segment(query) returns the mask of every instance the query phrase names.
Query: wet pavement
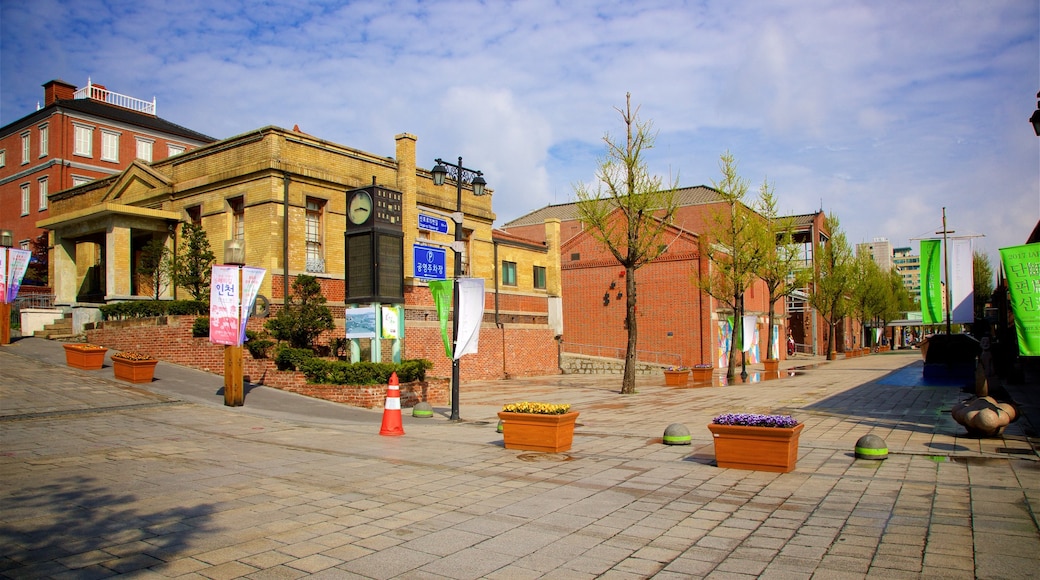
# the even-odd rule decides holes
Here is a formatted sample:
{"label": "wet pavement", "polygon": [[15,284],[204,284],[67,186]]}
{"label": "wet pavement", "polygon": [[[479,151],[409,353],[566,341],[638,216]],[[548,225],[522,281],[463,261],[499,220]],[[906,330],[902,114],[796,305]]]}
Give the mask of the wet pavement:
{"label": "wet pavement", "polygon": [[[549,376],[463,383],[460,399],[462,422],[448,422],[449,408],[436,408],[432,419],[403,416],[404,437],[378,436],[383,411],[356,409],[259,386],[248,386],[243,407],[223,407],[222,377],[160,362],[154,383],[134,386],[114,380],[110,367],[86,372],[65,366],[61,344],[29,337],[0,350],[0,576],[14,578],[67,577],[299,578],[1029,578],[1040,569],[1040,437],[1040,386],[1032,375],[1025,385],[1008,386],[1023,416],[997,438],[972,438],[949,417],[950,406],[968,396],[959,386],[916,381],[922,363],[915,350],[831,361],[800,356],[773,377],[752,365],[749,380],[664,387],[662,377],[641,378],[635,395],[619,395],[621,376]],[[707,423],[724,412],[790,413],[804,423],[797,469],[787,474],[717,468]],[[568,403],[581,413],[570,452],[550,454],[505,450],[495,425],[502,404],[520,400]],[[891,455],[884,461],[857,460],[852,450],[858,438],[870,432],[885,439]],[[661,445],[663,430],[679,422],[692,432],[690,446]]]}

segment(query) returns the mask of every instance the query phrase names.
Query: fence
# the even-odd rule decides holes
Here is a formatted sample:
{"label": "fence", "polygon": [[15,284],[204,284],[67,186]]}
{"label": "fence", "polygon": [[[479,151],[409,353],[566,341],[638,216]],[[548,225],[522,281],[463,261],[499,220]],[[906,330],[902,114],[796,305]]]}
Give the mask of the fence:
{"label": "fence", "polygon": [[[569,354],[621,359],[625,359],[626,349],[623,348],[562,342],[562,351]],[[675,366],[679,366],[683,364],[681,355],[674,353],[669,353],[640,350],[636,350],[636,358],[639,362]]]}

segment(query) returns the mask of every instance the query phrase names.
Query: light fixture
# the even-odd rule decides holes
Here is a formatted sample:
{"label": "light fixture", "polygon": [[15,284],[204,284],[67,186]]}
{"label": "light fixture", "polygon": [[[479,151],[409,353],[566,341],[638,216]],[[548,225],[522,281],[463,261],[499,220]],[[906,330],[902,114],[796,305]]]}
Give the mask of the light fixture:
{"label": "light fixture", "polygon": [[1037,104],[1037,108],[1034,112],[1030,118],[1030,121],[1033,126],[1035,134],[1040,137],[1040,91],[1037,94],[1038,103]]}

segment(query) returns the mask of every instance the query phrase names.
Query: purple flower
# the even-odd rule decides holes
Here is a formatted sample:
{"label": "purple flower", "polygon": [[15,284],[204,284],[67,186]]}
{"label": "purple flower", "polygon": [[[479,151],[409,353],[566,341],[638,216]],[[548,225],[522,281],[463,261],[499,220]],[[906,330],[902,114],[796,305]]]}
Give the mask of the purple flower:
{"label": "purple flower", "polygon": [[799,422],[789,415],[738,414],[723,414],[716,417],[712,420],[712,424],[727,425],[735,425],[765,427],[789,428],[797,425]]}

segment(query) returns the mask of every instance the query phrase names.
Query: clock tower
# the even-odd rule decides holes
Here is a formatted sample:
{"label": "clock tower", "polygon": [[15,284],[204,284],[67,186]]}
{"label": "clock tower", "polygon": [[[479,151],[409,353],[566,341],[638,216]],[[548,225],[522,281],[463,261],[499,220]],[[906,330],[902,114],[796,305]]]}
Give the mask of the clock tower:
{"label": "clock tower", "polygon": [[347,191],[347,225],[345,233],[345,265],[346,303],[388,303],[399,304],[404,302],[404,295],[402,202],[403,196],[401,192],[376,185],[374,178],[372,186]]}

